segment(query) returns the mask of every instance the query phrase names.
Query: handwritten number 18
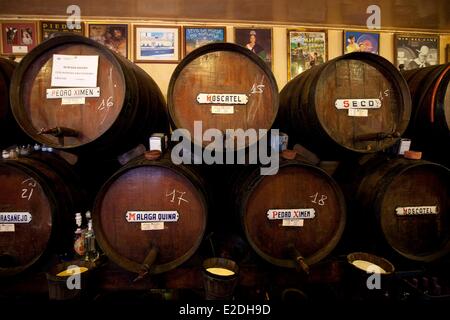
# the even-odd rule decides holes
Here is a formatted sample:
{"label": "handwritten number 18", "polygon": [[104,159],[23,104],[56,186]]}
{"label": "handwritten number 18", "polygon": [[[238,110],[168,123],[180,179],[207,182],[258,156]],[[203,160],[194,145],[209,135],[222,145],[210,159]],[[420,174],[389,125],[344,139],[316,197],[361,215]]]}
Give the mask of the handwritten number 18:
{"label": "handwritten number 18", "polygon": [[312,195],[308,197],[313,198],[312,203],[316,203],[321,206],[323,206],[325,205],[325,201],[327,198],[327,196],[325,195],[320,195],[320,197],[318,200],[319,194],[318,192],[313,195]]}

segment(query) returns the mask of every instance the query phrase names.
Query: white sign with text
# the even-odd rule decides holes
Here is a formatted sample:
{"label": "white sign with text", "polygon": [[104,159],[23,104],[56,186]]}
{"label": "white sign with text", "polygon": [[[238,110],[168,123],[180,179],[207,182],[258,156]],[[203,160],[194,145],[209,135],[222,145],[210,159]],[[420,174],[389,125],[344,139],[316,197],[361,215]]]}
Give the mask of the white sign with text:
{"label": "white sign with text", "polygon": [[338,109],[372,109],[381,108],[382,103],[380,99],[337,99],[335,102],[335,107]]}
{"label": "white sign with text", "polygon": [[53,64],[52,69],[51,86],[64,87],[86,87],[91,88],[97,86],[97,78],[99,57],[97,55],[93,56],[89,55],[67,55],[53,54]]}

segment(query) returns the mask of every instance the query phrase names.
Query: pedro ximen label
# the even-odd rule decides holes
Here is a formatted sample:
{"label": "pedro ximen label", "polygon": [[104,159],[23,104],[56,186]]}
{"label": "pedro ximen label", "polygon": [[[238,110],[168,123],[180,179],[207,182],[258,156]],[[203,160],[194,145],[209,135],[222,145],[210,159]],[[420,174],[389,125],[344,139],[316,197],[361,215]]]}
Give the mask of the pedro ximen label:
{"label": "pedro ximen label", "polygon": [[270,220],[274,220],[295,219],[311,219],[315,217],[315,209],[311,208],[307,208],[309,209],[271,209],[267,211],[267,218]]}
{"label": "pedro ximen label", "polygon": [[335,103],[335,107],[338,109],[373,109],[380,108],[382,104],[380,99],[337,99]]}
{"label": "pedro ximen label", "polygon": [[439,212],[438,207],[436,206],[418,206],[416,207],[400,207],[396,208],[396,214],[399,216],[422,215],[433,214],[438,214]]}
{"label": "pedro ximen label", "polygon": [[176,211],[127,211],[126,218],[127,222],[145,223],[150,222],[174,222],[178,221],[179,217],[179,213]]}
{"label": "pedro ximen label", "polygon": [[30,223],[32,219],[32,215],[28,212],[0,212],[0,224],[19,224]]}
{"label": "pedro ximen label", "polygon": [[201,104],[226,104],[230,105],[231,104],[236,105],[236,104],[240,105],[244,105],[248,103],[248,96],[245,94],[231,94],[203,93],[199,93],[197,96],[197,102]]}
{"label": "pedro ximen label", "polygon": [[58,88],[46,89],[46,98],[48,99],[71,98],[77,98],[96,97],[100,97],[100,87],[97,87],[93,88]]}

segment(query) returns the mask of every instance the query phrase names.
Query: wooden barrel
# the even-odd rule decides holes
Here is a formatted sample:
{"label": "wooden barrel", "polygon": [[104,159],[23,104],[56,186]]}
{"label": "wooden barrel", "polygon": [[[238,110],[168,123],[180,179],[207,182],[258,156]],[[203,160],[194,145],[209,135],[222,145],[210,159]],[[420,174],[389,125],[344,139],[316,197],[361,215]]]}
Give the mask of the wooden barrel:
{"label": "wooden barrel", "polygon": [[[193,51],[182,60],[175,70],[171,78],[168,91],[168,106],[171,123],[174,128],[183,128],[188,130],[191,136],[191,142],[194,138],[194,121],[201,121],[203,131],[212,128],[219,129],[224,135],[227,129],[270,129],[275,119],[278,108],[278,88],[272,72],[262,59],[247,49],[232,43],[216,43],[203,46]],[[236,139],[234,150],[241,149],[256,142],[254,139],[244,141]],[[206,146],[211,142],[203,140],[202,147]],[[201,143],[193,141],[197,144]]]}
{"label": "wooden barrel", "polygon": [[[80,152],[84,150],[117,153],[126,151],[146,140],[152,132],[168,132],[168,118],[162,93],[150,76],[134,64],[95,41],[81,36],[71,34],[58,36],[44,42],[33,50],[22,59],[12,79],[11,102],[14,115],[23,130],[36,141],[56,148],[69,149]],[[58,57],[63,70],[76,70],[76,72],[91,74],[92,70],[76,69],[87,66],[86,62],[77,64],[75,59],[86,60],[89,56],[98,57],[97,76],[89,85],[96,81],[95,87],[79,87],[87,82],[81,81],[82,77],[61,76],[58,66],[54,78],[56,85],[52,86],[52,74],[55,54],[62,55]],[[70,98],[77,95],[85,97],[80,99]],[[77,78],[81,83],[76,83]],[[65,98],[54,98],[61,96]]]}
{"label": "wooden barrel", "polygon": [[358,164],[348,165],[347,169],[340,172],[339,176],[345,176],[350,187],[344,187],[349,198],[347,202],[354,204],[352,211],[352,224],[349,229],[349,237],[353,244],[362,244],[367,247],[359,249],[371,250],[385,256],[400,257],[423,262],[429,262],[442,257],[450,252],[450,170],[439,164],[421,160],[410,160],[402,158],[390,158],[385,155],[380,155],[363,159]]}
{"label": "wooden barrel", "polygon": [[297,142],[312,150],[323,157],[340,157],[345,154],[364,153],[370,153],[382,150],[394,144],[407,128],[411,110],[411,100],[407,84],[399,72],[389,61],[375,54],[357,52],[344,55],[312,68],[302,73],[288,83],[280,93],[280,109],[276,125],[280,130],[289,134],[289,140],[291,144]]}
{"label": "wooden barrel", "polygon": [[409,85],[412,97],[413,109],[411,120],[406,135],[412,138],[413,147],[424,149],[428,151],[440,151],[444,153],[450,145],[450,64],[441,65],[405,71],[403,74]]}
{"label": "wooden barrel", "polygon": [[134,160],[121,169],[106,182],[100,191],[96,199],[93,212],[93,223],[99,245],[110,259],[126,270],[141,274],[150,273],[160,273],[173,269],[187,260],[195,253],[201,242],[205,230],[208,211],[206,193],[202,180],[194,171],[185,166],[172,164],[170,159],[151,161],[142,157]]}
{"label": "wooden barrel", "polygon": [[294,160],[281,162],[278,174],[274,175],[261,176],[258,169],[240,179],[235,186],[235,201],[245,234],[251,246],[262,258],[275,265],[285,267],[300,267],[307,270],[307,265],[316,263],[325,257],[332,251],[339,241],[344,229],[346,218],[346,208],[344,198],[338,186],[330,176],[321,169],[311,164]]}
{"label": "wooden barrel", "polygon": [[2,190],[0,194],[0,276],[8,276],[16,274],[28,269],[50,253],[70,253],[73,246],[74,214],[84,209],[83,194],[75,176],[66,162],[57,156],[49,154],[33,154],[32,156],[20,158],[16,160],[0,160],[0,180],[2,184]]}
{"label": "wooden barrel", "polygon": [[11,78],[15,68],[18,64],[10,59],[0,58],[0,148],[4,148],[14,144],[21,144],[27,142],[28,140],[22,132],[16,122],[11,111],[9,95]]}

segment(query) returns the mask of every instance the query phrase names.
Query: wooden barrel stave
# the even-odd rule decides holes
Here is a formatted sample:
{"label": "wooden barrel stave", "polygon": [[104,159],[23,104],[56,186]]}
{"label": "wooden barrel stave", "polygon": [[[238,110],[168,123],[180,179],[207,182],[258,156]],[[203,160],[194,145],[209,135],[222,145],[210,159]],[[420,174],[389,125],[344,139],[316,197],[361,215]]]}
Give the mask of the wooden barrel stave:
{"label": "wooden barrel stave", "polygon": [[0,276],[8,276],[17,274],[36,265],[50,253],[65,253],[70,252],[73,244],[73,214],[84,209],[84,196],[78,180],[67,163],[63,160],[51,155],[35,155],[17,160],[0,161],[0,173],[4,187],[0,196],[1,212],[29,212],[32,216],[31,223],[15,224],[13,232],[0,232],[0,254],[5,264],[0,266]]}
{"label": "wooden barrel stave", "polygon": [[[324,157],[342,157],[347,154],[354,153],[370,153],[385,149],[395,143],[398,138],[405,130],[408,123],[411,110],[411,102],[406,83],[397,70],[386,59],[367,53],[352,53],[333,59],[326,63],[307,70],[289,82],[280,93],[280,111],[276,122],[276,126],[290,135],[292,144],[298,142]],[[368,113],[364,116],[348,116],[348,110],[341,110],[336,108],[335,103],[339,99],[379,99],[382,107],[374,109],[366,109]]]}
{"label": "wooden barrel stave", "polygon": [[446,146],[450,144],[450,64],[446,64],[405,71],[403,73],[408,83],[411,92],[413,104],[413,111],[411,121],[406,132],[406,136],[412,139],[412,147],[426,151],[426,157],[430,156],[434,160],[441,160]]}
{"label": "wooden barrel stave", "polygon": [[[248,241],[255,251],[263,258],[269,262],[278,266],[291,268],[299,266],[293,257],[290,247],[292,245],[308,265],[316,263],[328,255],[337,244],[344,229],[346,212],[344,198],[337,184],[323,171],[317,167],[303,162],[293,161],[284,161],[280,166],[280,170],[276,176],[259,176],[259,169],[248,172],[240,176],[234,186],[235,206],[241,217],[241,224]],[[269,220],[267,214],[269,209],[304,209],[313,207],[316,217],[312,219],[304,219],[304,227],[283,227],[280,220]],[[323,206],[317,203],[323,201]]]}
{"label": "wooden barrel stave", "polygon": [[[450,192],[450,170],[441,165],[423,160],[411,160],[400,158],[391,158],[385,155],[378,155],[360,164],[347,165],[345,169],[341,168],[338,174],[347,186],[345,190],[349,201],[354,204],[351,216],[352,225],[349,229],[346,238],[354,244],[365,244],[358,249],[369,249],[384,255],[388,255],[395,259],[401,257],[422,262],[429,262],[439,259],[450,252],[450,245],[449,236],[450,232],[449,223],[450,201],[448,196]],[[396,208],[418,207],[422,206],[438,206],[439,214],[431,214],[403,216],[396,215]]]}
{"label": "wooden barrel stave", "polygon": [[15,144],[25,144],[29,142],[29,140],[21,130],[17,124],[13,116],[10,105],[10,100],[9,95],[11,78],[14,71],[18,64],[11,60],[0,58],[0,148],[5,148]]}
{"label": "wooden barrel stave", "polygon": [[[92,40],[77,35],[63,35],[46,41],[29,53],[20,63],[12,80],[11,100],[14,115],[26,133],[39,142],[57,148],[71,149],[77,152],[92,151],[117,153],[125,151],[144,141],[154,130],[150,124],[158,123],[157,131],[168,132],[168,119],[164,100],[159,89],[151,78],[129,61]],[[84,104],[76,104],[61,106],[61,99],[46,99],[46,89],[51,88],[51,77],[53,54],[78,55],[99,55],[99,64],[97,84],[100,88],[100,97],[87,97]],[[36,133],[43,128],[61,127],[75,129],[79,136],[67,136],[63,138]]]}
{"label": "wooden barrel stave", "polygon": [[[185,57],[177,67],[171,78],[167,95],[169,112],[173,128],[183,128],[189,131],[193,140],[194,126],[194,121],[202,121],[203,131],[212,128],[218,129],[223,133],[228,129],[270,129],[274,121],[278,108],[278,88],[274,76],[263,60],[246,48],[230,43],[217,43],[203,46],[195,50]],[[201,104],[196,101],[199,93],[218,94],[237,94],[246,95],[248,99],[247,104],[240,104],[228,103],[233,106],[233,112],[229,114],[212,114],[211,108],[215,103]],[[236,149],[244,148],[257,141],[252,141],[237,145]],[[203,148],[210,142],[202,142]]]}
{"label": "wooden barrel stave", "polygon": [[[207,200],[205,188],[201,178],[193,171],[187,167],[173,165],[169,159],[150,161],[139,157],[128,164],[109,179],[102,188],[96,199],[93,212],[93,222],[99,244],[107,256],[124,269],[138,273],[142,270],[142,265],[151,248],[155,247],[158,251],[155,262],[151,269],[150,273],[161,273],[172,269],[183,263],[192,256],[200,245],[206,225],[207,211]],[[128,223],[124,217],[128,211],[177,211],[179,215],[179,220],[175,222],[165,222],[163,230],[142,231],[140,223]]]}

